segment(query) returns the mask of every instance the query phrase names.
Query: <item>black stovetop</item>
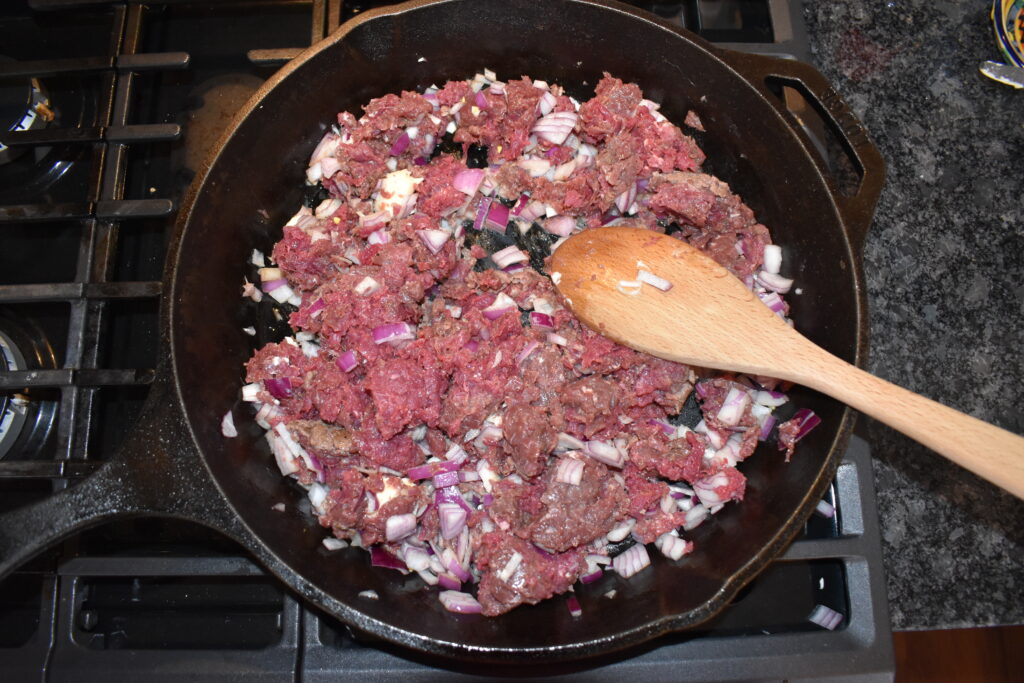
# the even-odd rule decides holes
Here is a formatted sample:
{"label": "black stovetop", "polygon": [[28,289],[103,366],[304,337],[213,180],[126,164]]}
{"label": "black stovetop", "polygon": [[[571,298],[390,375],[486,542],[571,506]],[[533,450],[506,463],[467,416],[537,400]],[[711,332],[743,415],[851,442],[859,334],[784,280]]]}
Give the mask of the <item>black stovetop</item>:
{"label": "black stovetop", "polygon": [[[5,139],[10,149],[0,149],[0,492],[0,513],[51,494],[87,475],[115,450],[138,416],[160,354],[157,313],[166,244],[175,208],[205,154],[233,113],[280,65],[343,21],[375,3],[334,0],[250,2],[156,3],[38,0],[30,7],[16,3],[0,8],[0,81],[2,128],[28,128]],[[171,680],[235,680],[255,674],[266,680],[316,680],[356,673],[378,677],[447,678],[454,670],[482,675],[496,672],[458,669],[365,638],[300,601],[248,559],[237,545],[204,529],[168,520],[143,519],[108,524],[67,541],[0,583],[0,668],[20,679],[130,680],[155,675]],[[808,677],[889,680],[892,664],[869,456],[863,442],[855,439],[827,500],[839,514],[811,519],[803,536],[715,621],[696,632],[664,638],[638,650],[565,669],[605,680],[632,674],[726,680]],[[782,0],[692,0],[632,3],[727,46],[807,59],[799,3]],[[818,603],[844,615],[839,630],[826,631],[806,619]],[[26,125],[23,100],[46,98]]]}

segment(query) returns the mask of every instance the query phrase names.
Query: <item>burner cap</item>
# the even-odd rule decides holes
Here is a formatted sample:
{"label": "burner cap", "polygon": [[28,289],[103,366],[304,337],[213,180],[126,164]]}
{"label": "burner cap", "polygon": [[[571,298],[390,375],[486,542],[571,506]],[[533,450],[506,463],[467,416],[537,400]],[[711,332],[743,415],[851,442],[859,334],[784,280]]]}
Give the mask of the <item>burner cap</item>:
{"label": "burner cap", "polygon": [[[22,80],[0,81],[0,131],[34,130],[45,126],[55,118],[47,96],[39,80],[32,78]],[[21,154],[23,150],[0,143],[0,164],[8,162]],[[14,60],[0,56],[0,61],[9,62]]]}

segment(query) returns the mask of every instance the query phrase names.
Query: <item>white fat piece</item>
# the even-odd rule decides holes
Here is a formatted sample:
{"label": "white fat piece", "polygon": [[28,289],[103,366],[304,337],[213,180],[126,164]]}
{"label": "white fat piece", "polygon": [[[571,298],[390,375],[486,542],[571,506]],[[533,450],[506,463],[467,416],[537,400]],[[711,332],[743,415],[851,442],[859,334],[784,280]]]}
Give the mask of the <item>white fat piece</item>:
{"label": "white fat piece", "polygon": [[408,169],[394,171],[386,175],[381,182],[380,188],[374,203],[374,210],[387,212],[390,218],[401,216],[409,199],[416,192],[416,187],[423,179],[414,177]]}

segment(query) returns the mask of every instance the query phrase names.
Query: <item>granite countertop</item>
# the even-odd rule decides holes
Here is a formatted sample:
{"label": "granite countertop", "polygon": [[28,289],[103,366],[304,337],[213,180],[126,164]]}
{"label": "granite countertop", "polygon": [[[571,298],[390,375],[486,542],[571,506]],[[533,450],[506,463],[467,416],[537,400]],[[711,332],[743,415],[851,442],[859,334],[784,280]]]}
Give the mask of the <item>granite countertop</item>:
{"label": "granite countertop", "polygon": [[[806,0],[804,9],[814,61],[863,121],[886,160],[889,174],[864,251],[871,331],[870,370],[879,376],[1019,434],[1024,433],[1022,351],[1024,341],[1024,93],[980,76],[977,65],[984,60],[1004,61],[995,44],[987,3],[948,0],[892,0],[867,4],[852,0]],[[1023,623],[1024,611],[1024,503],[877,422],[861,416],[859,429],[872,445],[892,628],[923,629]]]}

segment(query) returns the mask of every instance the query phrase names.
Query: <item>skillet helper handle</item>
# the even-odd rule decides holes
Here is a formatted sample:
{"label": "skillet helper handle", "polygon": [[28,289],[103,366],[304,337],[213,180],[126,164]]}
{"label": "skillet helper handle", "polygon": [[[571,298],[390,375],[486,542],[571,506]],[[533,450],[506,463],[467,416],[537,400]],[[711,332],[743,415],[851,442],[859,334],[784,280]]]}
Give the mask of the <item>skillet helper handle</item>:
{"label": "skillet helper handle", "polygon": [[791,120],[791,114],[775,92],[769,87],[770,83],[788,86],[798,91],[836,135],[857,167],[861,178],[856,190],[851,196],[840,192],[826,163],[798,126],[793,126],[829,186],[847,225],[849,239],[856,253],[862,253],[864,241],[873,219],[874,211],[885,182],[885,163],[883,157],[854,113],[825,77],[811,65],[798,61],[730,51],[720,51],[720,56],[764,94],[783,115]]}
{"label": "skillet helper handle", "polygon": [[195,447],[166,380],[157,375],[143,413],[119,450],[112,458],[83,480],[38,502],[0,514],[0,578],[10,573],[39,553],[78,531],[119,518],[143,516],[176,516],[220,529],[228,525],[233,515],[208,475]]}

